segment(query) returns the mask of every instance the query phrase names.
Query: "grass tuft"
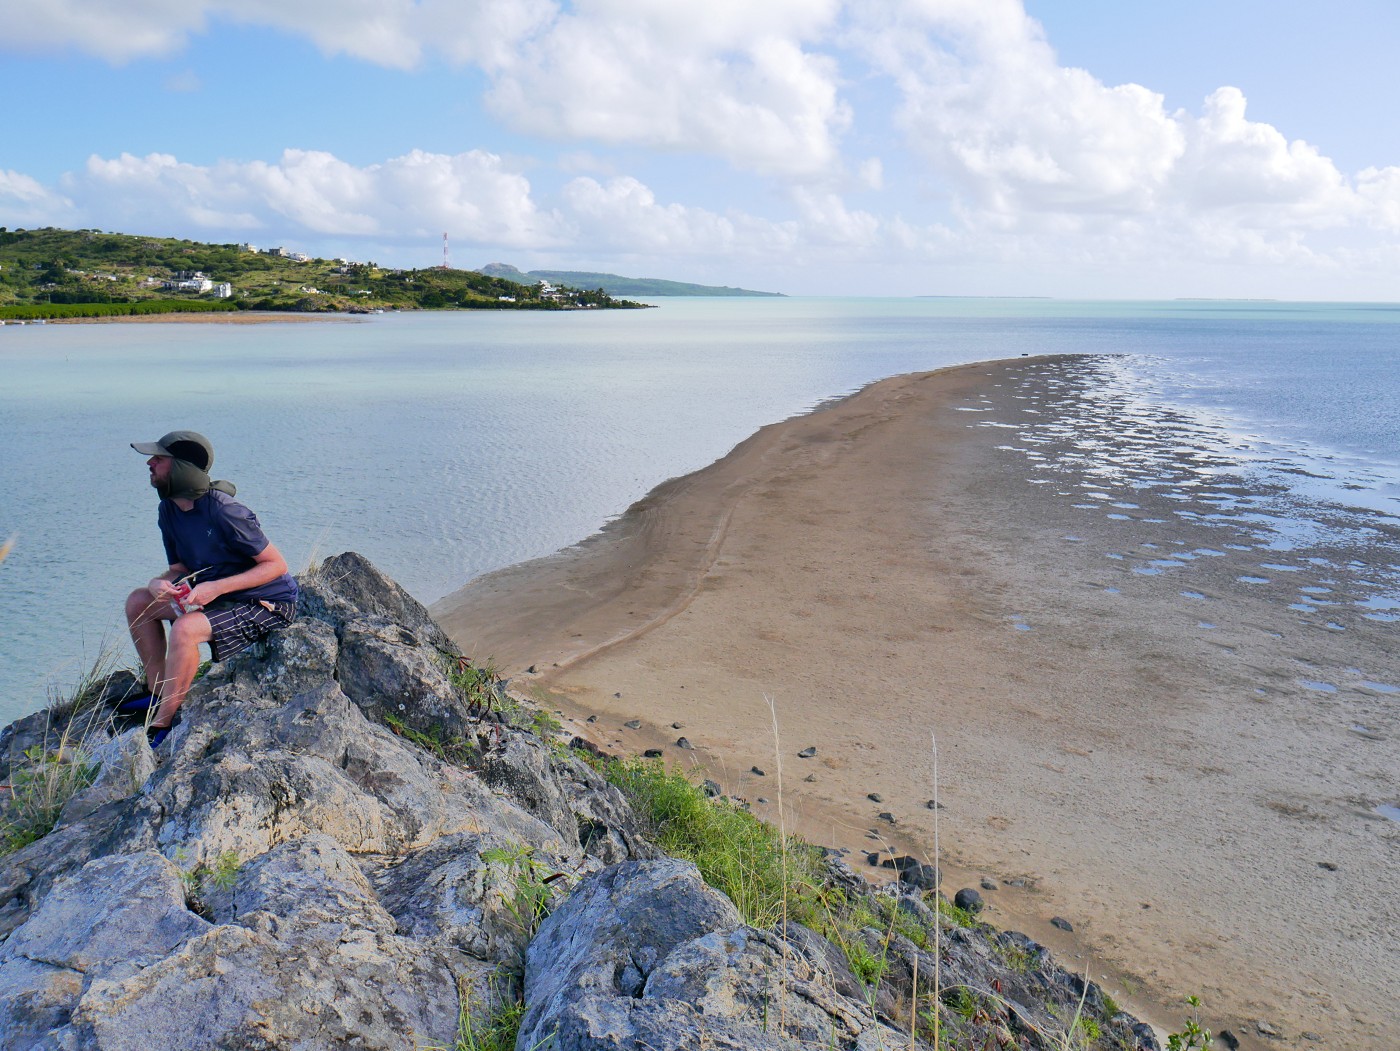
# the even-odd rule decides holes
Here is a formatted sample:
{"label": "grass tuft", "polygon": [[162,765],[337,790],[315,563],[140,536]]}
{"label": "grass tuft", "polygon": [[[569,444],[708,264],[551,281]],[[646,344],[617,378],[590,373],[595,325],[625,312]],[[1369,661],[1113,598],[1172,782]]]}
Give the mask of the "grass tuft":
{"label": "grass tuft", "polygon": [[70,741],[65,730],[53,745],[35,745],[25,750],[21,759],[11,763],[9,784],[0,786],[4,794],[3,809],[0,813],[0,857],[15,852],[44,837],[54,828],[64,807],[72,797],[92,783],[98,770],[81,742]]}

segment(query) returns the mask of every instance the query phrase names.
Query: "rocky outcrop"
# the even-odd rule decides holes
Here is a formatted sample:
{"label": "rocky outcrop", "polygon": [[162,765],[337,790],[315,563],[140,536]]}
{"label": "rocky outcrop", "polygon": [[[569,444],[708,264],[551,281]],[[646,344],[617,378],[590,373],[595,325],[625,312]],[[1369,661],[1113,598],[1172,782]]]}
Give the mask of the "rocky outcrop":
{"label": "rocky outcrop", "polygon": [[[0,732],[0,773],[17,786],[52,768],[77,772],[88,785],[70,798],[46,835],[0,858],[0,1049],[289,1048],[409,1049],[456,1046],[464,1017],[479,1027],[505,1003],[525,1002],[518,1048],[865,1048],[910,1046],[908,1002],[934,958],[902,935],[866,931],[884,975],[874,986],[855,977],[839,948],[796,923],[765,932],[745,925],[731,901],[704,884],[693,864],[660,856],[622,795],[566,748],[462,692],[454,677],[458,653],[419,603],[358,555],[332,557],[303,582],[302,617],[263,646],[212,670],[190,693],[181,725],[155,754],[139,728],[108,736],[110,705],[134,685],[128,673],[111,677],[82,702],[31,716]],[[982,1014],[1030,1047],[1052,1004],[1073,1006],[1082,992],[1034,943],[1018,944],[1018,958],[1035,964],[1008,969],[992,932],[952,932],[942,966],[965,965],[969,979],[1013,990]],[[943,925],[917,893],[899,905],[925,925]],[[837,862],[832,883],[873,893]],[[1103,1046],[1134,1046],[1126,1018]]]}

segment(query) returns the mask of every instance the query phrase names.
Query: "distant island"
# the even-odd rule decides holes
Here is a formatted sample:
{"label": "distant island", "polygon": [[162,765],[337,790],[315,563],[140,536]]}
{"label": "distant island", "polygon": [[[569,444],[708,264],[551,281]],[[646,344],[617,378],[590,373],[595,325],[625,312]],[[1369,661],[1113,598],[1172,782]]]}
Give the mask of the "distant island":
{"label": "distant island", "polygon": [[543,281],[577,287],[598,288],[613,296],[629,295],[655,297],[680,296],[735,297],[784,297],[783,293],[757,291],[727,286],[713,286],[651,278],[631,278],[608,273],[540,270],[522,272],[512,265],[501,263],[491,263],[477,269],[480,274],[525,284]]}
{"label": "distant island", "polygon": [[528,278],[518,280],[471,271],[441,268],[409,269],[382,267],[371,261],[317,258],[281,247],[259,247],[252,244],[208,244],[180,239],[52,228],[11,230],[0,226],[0,322],[188,312],[255,311],[368,314],[404,310],[501,309],[556,310],[640,308],[645,305],[617,298],[597,284],[587,287],[572,282]]}

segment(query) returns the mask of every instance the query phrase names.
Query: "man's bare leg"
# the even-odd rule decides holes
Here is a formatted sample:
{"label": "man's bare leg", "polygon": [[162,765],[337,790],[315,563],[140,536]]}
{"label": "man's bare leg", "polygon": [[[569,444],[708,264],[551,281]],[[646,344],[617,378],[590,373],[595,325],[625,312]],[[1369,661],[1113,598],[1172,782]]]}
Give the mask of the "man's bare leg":
{"label": "man's bare leg", "polygon": [[138,655],[141,659],[147,687],[156,696],[161,696],[166,675],[166,653],[167,647],[164,622],[175,620],[175,612],[168,601],[154,599],[147,588],[139,588],[129,595],[126,604],[126,615],[131,636]]}
{"label": "man's bare leg", "polygon": [[150,724],[157,727],[170,726],[192,683],[200,662],[199,644],[209,642],[212,637],[212,630],[209,620],[203,613],[191,612],[177,618],[171,626],[164,659],[162,684],[158,692],[161,699],[160,709]]}

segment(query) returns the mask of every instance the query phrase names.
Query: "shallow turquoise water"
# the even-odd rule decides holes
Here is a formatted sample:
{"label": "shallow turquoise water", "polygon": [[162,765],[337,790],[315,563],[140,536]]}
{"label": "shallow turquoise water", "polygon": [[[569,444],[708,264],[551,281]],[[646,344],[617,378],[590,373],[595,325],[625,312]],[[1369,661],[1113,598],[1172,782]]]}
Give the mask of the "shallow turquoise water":
{"label": "shallow turquoise water", "polygon": [[43,703],[47,687],[71,681],[107,637],[127,648],[119,611],[125,592],[164,567],[142,458],[127,445],[184,426],[209,434],[218,451],[214,475],[232,479],[296,570],[317,554],[359,549],[428,603],[484,572],[579,541],[661,481],[708,464],[755,430],[885,376],[962,362],[1043,353],[1127,354],[1117,378],[1138,397],[1190,408],[1230,430],[1238,457],[1298,466],[1288,483],[1379,516],[1400,511],[1400,308],[1384,305],[1169,303],[1073,303],[1039,300],[666,300],[654,311],[553,314],[459,313],[376,317],[368,321],[245,326],[169,325],[4,326],[0,333],[0,538],[15,536],[14,553],[0,568],[0,724]]}

